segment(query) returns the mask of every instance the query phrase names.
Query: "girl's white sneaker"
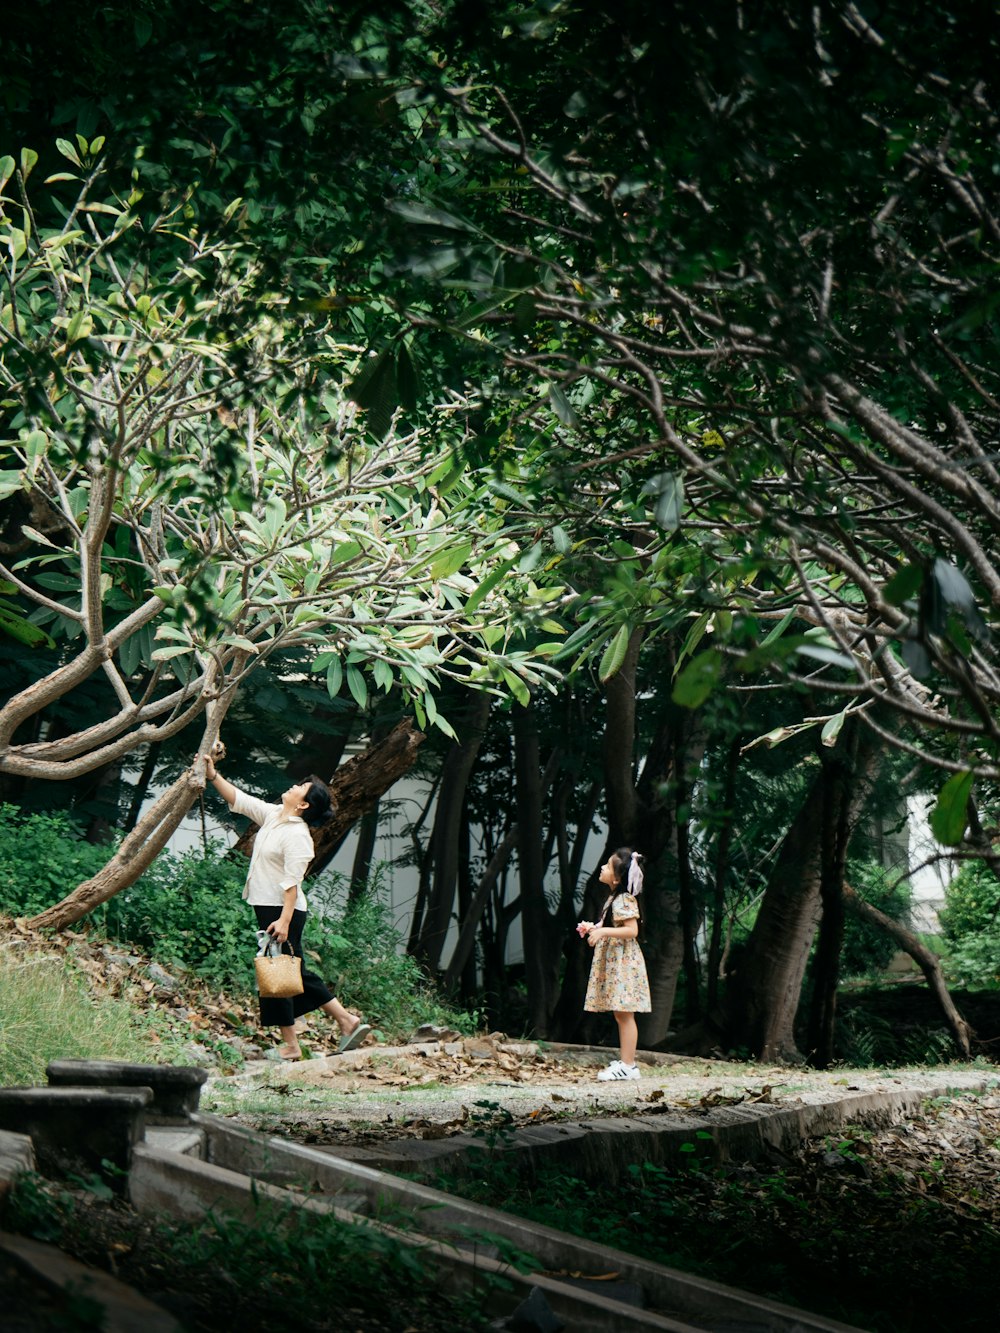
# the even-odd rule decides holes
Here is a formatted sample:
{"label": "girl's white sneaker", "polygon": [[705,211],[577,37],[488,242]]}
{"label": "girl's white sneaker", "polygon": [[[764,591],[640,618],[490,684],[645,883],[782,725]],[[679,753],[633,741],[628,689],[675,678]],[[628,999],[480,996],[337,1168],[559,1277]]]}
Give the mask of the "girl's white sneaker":
{"label": "girl's white sneaker", "polygon": [[606,1068],[598,1073],[597,1077],[598,1081],[627,1080],[636,1080],[641,1077],[639,1069],[635,1064],[627,1065],[618,1059],[610,1063]]}

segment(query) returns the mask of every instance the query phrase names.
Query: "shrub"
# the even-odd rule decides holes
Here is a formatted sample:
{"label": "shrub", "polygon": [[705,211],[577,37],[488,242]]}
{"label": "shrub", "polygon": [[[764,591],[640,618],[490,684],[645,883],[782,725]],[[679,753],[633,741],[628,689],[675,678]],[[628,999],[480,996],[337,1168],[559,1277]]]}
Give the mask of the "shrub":
{"label": "shrub", "polygon": [[3,910],[13,916],[30,915],[43,910],[61,899],[79,883],[95,874],[106,862],[109,852],[107,845],[99,846],[85,842],[80,826],[65,812],[23,814],[15,805],[0,805],[0,889]]}
{"label": "shrub", "polygon": [[996,988],[1000,985],[1000,914],[997,909],[1000,898],[1000,882],[986,864],[977,860],[965,861],[946,890],[946,905],[939,915],[947,946],[945,965],[948,976],[966,985]]}

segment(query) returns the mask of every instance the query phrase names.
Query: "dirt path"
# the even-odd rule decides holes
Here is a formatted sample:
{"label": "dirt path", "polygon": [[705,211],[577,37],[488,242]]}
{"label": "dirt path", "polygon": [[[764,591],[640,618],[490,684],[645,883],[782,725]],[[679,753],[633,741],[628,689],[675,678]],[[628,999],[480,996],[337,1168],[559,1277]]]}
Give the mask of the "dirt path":
{"label": "dirt path", "polygon": [[311,1142],[366,1144],[409,1137],[436,1139],[467,1131],[471,1124],[500,1115],[510,1126],[535,1125],[559,1120],[579,1122],[618,1116],[662,1115],[671,1107],[680,1112],[746,1104],[785,1106],[823,1103],[864,1093],[939,1093],[946,1088],[973,1090],[997,1083],[998,1073],[968,1066],[882,1070],[839,1069],[820,1071],[765,1064],[699,1060],[640,1052],[640,1081],[599,1083],[595,1076],[608,1058],[607,1050],[510,1041],[500,1033],[486,1038],[428,1041],[397,1047],[367,1047],[351,1053],[290,1064],[254,1062],[235,1075],[210,1079],[202,1099],[202,1108],[233,1116],[255,1128],[284,1131]]}

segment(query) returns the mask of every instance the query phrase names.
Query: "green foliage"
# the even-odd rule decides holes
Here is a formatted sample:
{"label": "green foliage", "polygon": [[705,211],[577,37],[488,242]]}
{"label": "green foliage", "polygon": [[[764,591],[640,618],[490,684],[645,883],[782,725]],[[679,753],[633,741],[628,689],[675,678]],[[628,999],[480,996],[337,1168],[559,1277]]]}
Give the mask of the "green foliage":
{"label": "green foliage", "polygon": [[311,905],[317,909],[310,918],[307,942],[320,958],[322,973],[345,1003],[361,1008],[368,1020],[392,1033],[405,1033],[425,1022],[440,1023],[470,1033],[476,1028],[476,1016],[453,1010],[441,1002],[414,959],[401,951],[402,939],[380,885],[380,870],[376,867],[367,893],[348,909],[342,907],[348,883],[339,875],[327,875],[309,889]]}
{"label": "green foliage", "polygon": [[149,1059],[148,1029],[127,1001],[108,996],[92,997],[88,992],[84,978],[73,970],[72,959],[33,956],[22,960],[9,951],[0,956],[0,1086],[44,1084],[46,1064],[57,1058],[72,1058],[141,1061]]}
{"label": "green foliage", "polygon": [[84,842],[81,827],[64,812],[25,815],[13,805],[2,805],[0,809],[0,903],[3,911],[13,916],[30,915],[41,911],[62,897],[78,883],[96,873],[107,860],[108,848]]}
{"label": "green foliage", "polygon": [[955,1057],[954,1039],[946,1029],[939,1025],[914,1024],[902,1028],[890,1019],[868,1007],[847,1009],[838,1022],[836,1044],[837,1058],[849,1066],[860,1068],[883,1068],[919,1065],[936,1065],[949,1062]]}
{"label": "green foliage", "polygon": [[[875,975],[883,971],[897,951],[896,943],[883,931],[848,912],[845,917],[843,950],[841,956],[841,975],[846,977]],[[892,882],[899,877],[889,873],[877,862],[849,862],[847,878],[860,897],[886,915],[896,920],[904,920],[909,909],[912,897],[908,881]]]}
{"label": "green foliage", "polygon": [[946,905],[939,915],[947,945],[945,967],[949,977],[964,985],[994,988],[1000,987],[1000,882],[992,870],[982,861],[972,860],[964,862],[946,890]]}
{"label": "green foliage", "polygon": [[[97,909],[90,919],[112,939],[139,949],[172,971],[187,971],[218,990],[247,996],[252,990],[256,927],[252,912],[241,897],[247,863],[216,842],[202,849],[162,854],[138,881]],[[330,874],[307,888],[312,908],[303,943],[318,971],[344,1003],[361,1009],[369,1021],[395,1036],[430,1020],[471,1032],[475,1026],[474,1016],[453,1011],[440,1002],[413,959],[400,952],[401,938],[374,875],[372,889],[347,911],[343,906],[347,888],[343,877]],[[24,814],[6,806],[0,830],[0,874],[6,911],[16,916],[39,911],[103,865],[108,849],[86,843],[78,826],[64,814]]]}

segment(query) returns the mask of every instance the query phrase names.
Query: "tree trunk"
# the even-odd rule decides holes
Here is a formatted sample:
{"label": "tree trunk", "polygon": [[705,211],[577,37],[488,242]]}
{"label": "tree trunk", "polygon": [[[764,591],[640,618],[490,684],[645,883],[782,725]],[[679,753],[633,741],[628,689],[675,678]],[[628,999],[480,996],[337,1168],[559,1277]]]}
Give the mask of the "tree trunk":
{"label": "tree trunk", "polygon": [[866,730],[860,736],[852,772],[845,778],[826,762],[786,834],[738,970],[732,973],[724,1005],[722,1038],[725,1048],[742,1047],[761,1059],[801,1061],[793,1029],[806,965],[821,913],[820,883],[823,816],[831,786],[846,780],[848,791],[845,820],[848,837],[867,800],[882,751],[881,741]]}
{"label": "tree trunk", "polygon": [[847,851],[851,753],[856,746],[857,734],[854,730],[847,740],[848,751],[829,762],[822,822],[820,897],[822,909],[818,940],[813,962],[813,985],[808,1044],[810,1061],[818,1068],[828,1068],[834,1059],[836,1004],[844,930],[844,903],[842,891]]}
{"label": "tree trunk", "polygon": [[719,983],[723,960],[723,932],[725,917],[725,886],[730,864],[730,851],[735,824],[735,785],[742,745],[742,737],[738,735],[731,741],[727,757],[726,776],[722,807],[723,822],[718,834],[714,867],[712,922],[707,962],[707,989],[706,1006],[709,1013],[716,1008],[719,998]]}
{"label": "tree trunk", "polygon": [[459,824],[463,814],[466,787],[480,747],[489,716],[490,698],[486,693],[474,696],[466,721],[461,729],[464,738],[453,743],[444,764],[439,791],[432,838],[434,859],[433,882],[415,955],[430,972],[437,971],[452,918],[456,889],[459,840]]}
{"label": "tree trunk", "polygon": [[146,800],[155,771],[161,746],[151,743],[148,747],[141,771],[136,782],[124,826],[124,831],[129,832],[134,829],[140,817],[142,807]]}
{"label": "tree trunk", "polygon": [[30,919],[31,927],[61,929],[73,924],[95,908],[135,882],[166,844],[205,786],[204,765],[200,757],[208,753],[218,736],[220,726],[236,693],[231,690],[209,704],[206,714],[204,731],[195,764],[171,784],[124,839],[114,854],[97,874],[79,885],[59,903]]}
{"label": "tree trunk", "polygon": [[515,823],[508,831],[494,853],[483,874],[475,891],[472,895],[462,922],[458,940],[443,979],[444,988],[450,991],[473,954],[477,931],[490,900],[490,896],[517,843],[518,837],[518,827]]}
{"label": "tree trunk", "polygon": [[848,909],[864,920],[885,931],[919,966],[939,1004],[961,1057],[967,1060],[971,1058],[971,1042],[975,1034],[955,1005],[946,986],[938,958],[912,932],[859,897],[856,891],[845,881],[842,885],[843,900]]}
{"label": "tree trunk", "polygon": [[63,929],[75,923],[95,908],[135,882],[163,849],[204,787],[203,765],[198,764],[198,770],[188,769],[162,794],[97,875],[83,882],[64,899],[29,920],[29,925],[35,928]]}
{"label": "tree trunk", "polygon": [[358,836],[348,890],[347,905],[348,909],[363,897],[367,889],[377,836],[379,820],[379,803],[377,799],[375,805],[362,816],[359,823]]}
{"label": "tree trunk", "polygon": [[525,962],[529,1020],[534,1035],[542,1039],[549,1035],[550,1019],[558,977],[559,954],[556,945],[556,930],[545,900],[544,885],[542,800],[543,792],[538,733],[534,714],[530,706],[515,714],[514,722],[516,798],[522,933]]}

